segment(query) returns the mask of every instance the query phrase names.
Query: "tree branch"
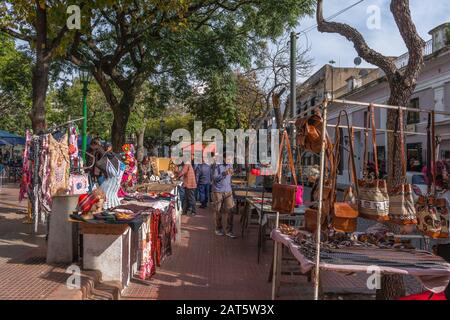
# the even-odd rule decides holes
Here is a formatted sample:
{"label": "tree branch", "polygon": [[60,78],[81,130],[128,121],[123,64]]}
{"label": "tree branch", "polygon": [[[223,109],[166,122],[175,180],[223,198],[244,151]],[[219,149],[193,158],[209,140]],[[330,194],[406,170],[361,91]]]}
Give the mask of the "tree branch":
{"label": "tree branch", "polygon": [[415,85],[422,66],[424,62],[424,53],[425,41],[420,37],[412,20],[409,3],[409,0],[392,0],[390,8],[402,37],[408,49],[409,55],[409,60],[403,76],[403,80],[407,86]]}
{"label": "tree branch", "polygon": [[316,14],[318,26],[318,30],[323,33],[337,33],[347,38],[351,42],[353,43],[358,55],[369,63],[380,67],[385,72],[388,77],[394,77],[397,71],[393,58],[385,56],[369,47],[362,35],[358,30],[344,23],[330,22],[325,21],[323,14],[323,0],[318,0]]}

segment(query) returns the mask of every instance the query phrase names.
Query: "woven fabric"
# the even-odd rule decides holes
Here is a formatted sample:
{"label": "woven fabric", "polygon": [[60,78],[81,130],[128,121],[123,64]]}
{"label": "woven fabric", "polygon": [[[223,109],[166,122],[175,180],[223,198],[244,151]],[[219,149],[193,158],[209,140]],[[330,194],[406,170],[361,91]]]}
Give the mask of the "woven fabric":
{"label": "woven fabric", "polygon": [[389,218],[391,222],[402,225],[417,224],[417,217],[414,199],[413,197],[412,188],[410,185],[402,185],[396,190],[391,191],[389,198]]}
{"label": "woven fabric", "polygon": [[387,190],[384,181],[377,181],[372,184],[368,184],[364,182],[359,184],[358,209],[359,213],[361,217],[371,220],[380,221],[385,221],[389,220],[389,198]]}
{"label": "woven fabric", "polygon": [[67,193],[69,186],[69,180],[70,162],[68,144],[68,137],[66,133],[62,138],[60,142],[55,139],[52,135],[49,135],[49,142],[50,164],[50,173],[49,182],[50,194],[53,196],[59,194],[63,194]]}

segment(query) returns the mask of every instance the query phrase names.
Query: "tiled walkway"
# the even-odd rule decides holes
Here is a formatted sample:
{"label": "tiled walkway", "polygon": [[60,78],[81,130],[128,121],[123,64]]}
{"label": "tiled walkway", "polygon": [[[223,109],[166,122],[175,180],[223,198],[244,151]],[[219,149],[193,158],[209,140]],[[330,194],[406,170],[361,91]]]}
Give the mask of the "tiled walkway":
{"label": "tiled walkway", "polygon": [[[206,210],[199,210],[199,214],[195,217],[183,217],[183,224],[180,243],[175,247],[173,255],[165,260],[162,266],[152,280],[144,282],[135,279],[124,293],[123,299],[174,299],[178,300],[187,299],[199,300],[204,299],[270,299],[271,293],[271,286],[267,280],[269,273],[271,259],[270,248],[262,257],[260,264],[257,263],[257,253],[256,230],[251,228],[244,238],[232,239],[225,237],[218,237],[214,235],[212,211]],[[239,231],[238,218],[236,217],[236,231]]]}
{"label": "tiled walkway", "polygon": [[46,264],[45,237],[45,228],[40,228],[39,235],[32,235],[32,226],[28,224],[23,224],[26,214],[26,202],[18,203],[18,189],[14,186],[7,186],[0,189],[0,300],[5,300],[9,299],[18,300],[23,300],[32,299],[36,300],[49,299],[71,299],[82,296],[74,292],[68,296],[61,296],[60,288],[65,286],[66,280],[69,275],[65,273],[65,267],[61,265],[50,265]]}

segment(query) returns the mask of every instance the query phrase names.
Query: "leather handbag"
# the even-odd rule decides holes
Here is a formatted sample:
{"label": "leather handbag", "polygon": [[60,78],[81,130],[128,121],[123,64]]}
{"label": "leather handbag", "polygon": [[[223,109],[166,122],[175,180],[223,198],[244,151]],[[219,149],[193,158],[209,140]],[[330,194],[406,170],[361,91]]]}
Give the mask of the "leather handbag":
{"label": "leather handbag", "polygon": [[[379,178],[379,171],[377,150],[375,118],[373,105],[370,105],[369,108],[367,126],[365,133],[364,165],[363,175],[363,179],[358,181],[358,209],[360,217],[370,220],[381,222],[389,221],[389,197],[387,189],[387,181]],[[374,162],[374,172],[370,174],[368,171],[368,138],[369,124],[371,121],[372,133],[372,138]]]}
{"label": "leather handbag", "polygon": [[[317,154],[321,153],[322,143],[323,120],[320,114],[317,113],[305,118],[298,119],[296,123],[297,135],[297,144],[300,150],[310,151]],[[329,139],[327,135],[327,146],[332,145]]]}
{"label": "leather handbag", "polygon": [[333,210],[332,225],[335,230],[339,232],[349,233],[357,231],[357,219],[359,215],[355,199],[351,199],[353,196],[352,184],[356,181],[356,168],[354,160],[353,137],[353,130],[350,125],[348,114],[345,110],[342,110],[339,115],[338,122],[336,126],[335,137],[335,156],[334,154],[335,163],[334,167],[337,168],[341,160],[340,157],[340,141],[341,139],[339,125],[340,127],[341,116],[344,114],[347,120],[347,126],[349,137],[349,176],[350,186],[344,196],[344,202],[335,202],[333,206]]}
{"label": "leather handbag", "polygon": [[394,148],[394,158],[398,149],[400,149],[400,153],[402,172],[402,176],[398,185],[391,189],[389,193],[389,220],[393,223],[401,225],[413,225],[417,224],[417,217],[414,199],[413,196],[413,189],[411,185],[406,182],[406,174],[407,170],[406,165],[406,157],[405,150],[403,112],[401,108],[398,109],[398,120],[396,126],[394,141],[395,146],[399,145],[399,148]]}
{"label": "leather handbag", "polygon": [[[284,131],[282,137],[279,153],[276,180],[272,187],[272,211],[288,214],[294,214],[294,210],[296,205],[297,185],[297,180],[291,148],[287,131]],[[286,143],[289,164],[293,180],[294,185],[289,185],[281,184],[282,164],[283,155],[284,143]]]}
{"label": "leather handbag", "polygon": [[429,116],[427,131],[427,163],[429,163],[428,178],[429,183],[428,188],[428,194],[420,196],[416,206],[418,223],[417,230],[433,239],[443,239],[449,237],[449,224],[447,203],[446,199],[439,199],[436,195],[436,163],[435,159],[436,155],[435,128],[435,116],[433,111]]}
{"label": "leather handbag", "polygon": [[[317,216],[318,210],[313,208],[307,208],[305,212],[305,229],[310,232],[314,234],[317,230]],[[321,217],[321,226],[322,230],[325,230],[328,226],[328,219],[327,215],[322,214]]]}

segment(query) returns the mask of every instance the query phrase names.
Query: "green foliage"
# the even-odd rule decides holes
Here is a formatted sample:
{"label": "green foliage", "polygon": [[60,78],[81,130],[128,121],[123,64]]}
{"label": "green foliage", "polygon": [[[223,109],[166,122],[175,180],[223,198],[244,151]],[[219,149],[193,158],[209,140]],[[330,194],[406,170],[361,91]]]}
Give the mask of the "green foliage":
{"label": "green foliage", "polygon": [[195,117],[197,121],[203,121],[203,130],[207,130],[211,128],[220,129],[223,133],[227,129],[231,129],[236,127],[237,120],[236,115],[237,112],[235,100],[237,91],[236,80],[232,73],[213,73],[200,91],[198,92],[188,101],[189,109]]}
{"label": "green foliage", "polygon": [[[47,100],[48,121],[50,126],[60,124],[65,122],[69,119],[76,119],[82,117],[82,84],[79,80],[75,80],[73,84],[63,84],[61,87],[52,89],[49,94]],[[105,98],[99,87],[96,83],[89,84],[89,92],[87,97],[88,113],[88,127],[87,131],[89,136],[99,137],[108,141],[110,137],[111,127],[113,116],[111,110],[106,102]],[[76,123],[81,129],[82,121]]]}
{"label": "green foliage", "polygon": [[31,59],[25,54],[17,50],[12,39],[2,34],[0,34],[0,101],[0,129],[9,131],[23,135],[25,131],[30,125],[30,121],[28,116],[31,106]]}
{"label": "green foliage", "polygon": [[[151,119],[147,122],[147,127],[145,133],[145,145],[150,149],[161,144],[162,141],[164,141],[164,145],[170,145],[170,139],[172,132],[178,129],[184,129],[189,130],[192,134],[194,123],[194,116],[190,114],[173,114],[169,115],[164,115],[160,118],[156,117]],[[165,120],[161,123],[161,119]]]}

